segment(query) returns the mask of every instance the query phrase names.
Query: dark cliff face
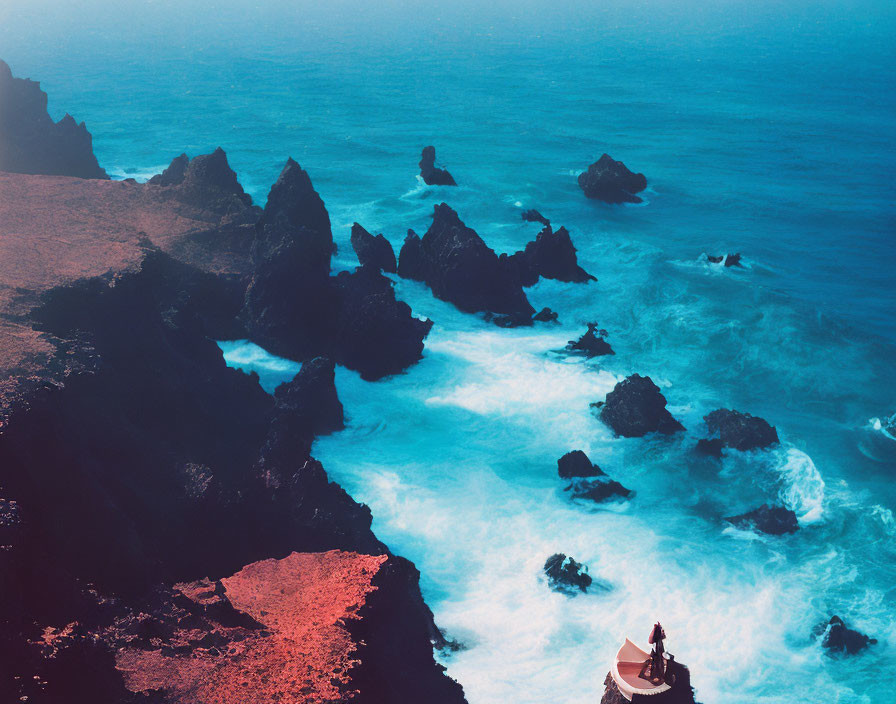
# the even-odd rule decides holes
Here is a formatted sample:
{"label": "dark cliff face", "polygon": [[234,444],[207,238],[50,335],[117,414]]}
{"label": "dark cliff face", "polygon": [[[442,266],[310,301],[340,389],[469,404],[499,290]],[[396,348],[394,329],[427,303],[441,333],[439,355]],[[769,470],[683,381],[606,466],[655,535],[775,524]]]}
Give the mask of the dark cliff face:
{"label": "dark cliff face", "polygon": [[[52,363],[55,379],[13,412],[0,437],[0,485],[2,489],[2,538],[10,549],[0,552],[0,620],[2,624],[0,693],[30,696],[32,702],[79,701],[130,702],[101,631],[133,604],[140,604],[157,584],[230,574],[247,563],[296,551],[313,552],[337,548],[378,555],[386,550],[370,531],[370,510],[354,502],[308,454],[312,434],[322,429],[308,413],[321,398],[338,403],[324,364],[311,363],[306,374],[275,398],[263,392],[256,379],[227,367],[210,336],[227,316],[228,290],[209,296],[226,278],[200,272],[157,251],[149,251],[139,270],[109,279],[93,279],[50,291],[32,317],[35,326],[55,341],[59,351]],[[77,623],[77,629],[51,648],[39,642],[42,627]],[[434,665],[428,641],[417,661],[431,669],[418,677],[450,683]],[[395,628],[433,629],[431,618],[411,626],[395,621]],[[333,412],[320,422],[334,430]],[[307,432],[295,432],[297,418]]]}
{"label": "dark cliff face", "polygon": [[107,175],[97,162],[92,149],[92,137],[83,123],[79,124],[67,113],[59,122],[53,122],[47,111],[47,95],[37,82],[13,77],[10,67],[0,59],[0,171],[29,174],[63,175],[84,178],[108,179]]}
{"label": "dark cliff face", "polygon": [[526,297],[519,282],[500,262],[498,257],[472,229],[466,226],[446,203],[435,206],[432,224],[421,240],[410,233],[401,251],[398,270],[399,275],[426,282],[437,297],[452,303],[464,312],[486,312],[522,316],[530,319],[535,312]]}
{"label": "dark cliff face", "polygon": [[419,588],[419,573],[411,562],[399,557],[389,557],[373,581],[378,590],[369,595],[366,604],[360,611],[360,619],[347,625],[357,642],[363,643],[358,652],[360,662],[351,672],[352,685],[359,690],[358,704],[379,704],[387,702],[431,702],[435,704],[461,703],[465,701],[462,686],[444,674],[444,668],[433,660],[431,644],[444,648],[446,641],[433,622],[431,612],[422,599]]}

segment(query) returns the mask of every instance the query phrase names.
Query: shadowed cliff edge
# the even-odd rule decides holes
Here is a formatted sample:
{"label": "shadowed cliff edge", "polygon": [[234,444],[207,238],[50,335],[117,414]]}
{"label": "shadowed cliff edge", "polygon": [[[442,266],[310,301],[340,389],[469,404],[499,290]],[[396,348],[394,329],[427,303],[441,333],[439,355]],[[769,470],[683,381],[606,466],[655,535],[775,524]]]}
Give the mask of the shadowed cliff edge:
{"label": "shadowed cliff edge", "polygon": [[[352,500],[309,453],[314,434],[339,429],[343,416],[332,379],[332,361],[357,369],[368,379],[396,372],[418,359],[428,324],[413,318],[378,271],[329,277],[329,253],[317,263],[323,307],[337,322],[293,358],[312,361],[272,396],[262,391],[257,378],[228,368],[213,340],[243,336],[257,324],[245,293],[278,247],[302,250],[308,231],[326,239],[330,232],[303,223],[310,180],[292,183],[293,161],[286,166],[287,188],[262,213],[243,192],[221,149],[205,157],[179,157],[163,177],[149,184],[49,175],[0,175],[0,700],[35,702],[243,702],[250,686],[253,701],[464,701],[462,690],[433,659],[433,647],[444,643],[420,594],[417,571],[390,551],[372,534],[370,510]],[[403,356],[381,348],[364,355],[365,334],[412,350]],[[291,652],[290,640],[311,622],[307,651]],[[280,295],[300,295],[273,277]],[[365,317],[366,330],[353,325],[355,316]],[[297,597],[284,603],[284,588]]]}

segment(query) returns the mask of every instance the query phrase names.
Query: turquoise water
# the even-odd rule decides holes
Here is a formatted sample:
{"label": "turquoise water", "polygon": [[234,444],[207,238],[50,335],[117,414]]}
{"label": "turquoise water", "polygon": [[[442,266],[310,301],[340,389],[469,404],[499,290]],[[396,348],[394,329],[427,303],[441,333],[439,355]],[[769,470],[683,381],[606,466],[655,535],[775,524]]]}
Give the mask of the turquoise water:
{"label": "turquoise water", "polygon": [[[288,10],[286,3],[247,18],[226,9],[201,18],[195,1],[180,8],[162,2],[138,23],[113,10],[84,20],[43,18],[20,7],[1,10],[0,54],[18,74],[41,79],[56,118],[67,110],[89,124],[100,163],[117,177],[151,175],[182,150],[195,155],[220,145],[258,203],[290,154],[309,171],[330,212],[339,249],[334,268],[354,267],[348,227],[356,220],[399,245],[408,227],[424,232],[433,204],[445,200],[498,251],[515,251],[538,232],[519,218],[522,207],[534,207],[570,230],[583,266],[600,280],[588,286],[542,282],[529,292],[533,305],[559,311],[561,326],[501,331],[436,300],[418,283],[397,281],[397,294],[435,322],[422,362],[403,375],[372,384],[341,368],[336,382],[349,419],[347,430],[318,441],[314,453],[356,499],[370,503],[378,536],[422,569],[424,593],[444,630],[470,647],[444,660],[473,703],[596,701],[610,660],[624,634],[642,641],[654,619],[662,619],[674,653],[691,667],[701,702],[881,702],[881,676],[892,671],[896,631],[896,444],[871,421],[896,411],[894,298],[896,162],[896,35],[893,9],[882,3],[725,3],[711,10],[657,2],[596,8],[496,3],[463,19],[470,5],[409,6]],[[675,439],[614,440],[587,407],[633,371],[653,376],[691,433]],[[722,405],[761,415],[777,426],[783,446],[769,454],[704,461],[690,452],[704,414]],[[556,457],[578,447],[636,494],[629,503],[596,507],[568,502],[556,473]],[[610,207],[584,200],[574,176],[605,151],[647,175],[650,183],[643,206]],[[720,518],[777,499],[795,508],[803,527],[795,536],[773,539],[728,529]],[[570,598],[550,592],[538,574],[545,558],[556,550],[572,554],[613,590]],[[809,631],[833,612],[881,642],[859,657],[841,661],[824,656]],[[617,356],[590,363],[556,353],[592,319],[608,330]],[[245,343],[227,344],[229,363],[259,370],[269,388],[297,369]],[[425,188],[415,178],[419,150],[431,142],[461,186],[456,189]],[[743,252],[743,271],[710,266],[700,255]]]}

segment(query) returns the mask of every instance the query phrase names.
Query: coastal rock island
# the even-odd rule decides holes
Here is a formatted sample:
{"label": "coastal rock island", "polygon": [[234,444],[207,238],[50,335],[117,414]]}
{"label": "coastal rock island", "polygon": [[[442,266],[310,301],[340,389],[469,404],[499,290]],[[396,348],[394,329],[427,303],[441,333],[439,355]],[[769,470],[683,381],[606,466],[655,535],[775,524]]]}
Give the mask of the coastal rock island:
{"label": "coastal rock island", "polygon": [[641,203],[642,199],[636,195],[647,187],[647,180],[644,174],[631,172],[623,162],[615,160],[605,153],[584,172],[578,176],[578,183],[587,198],[605,201],[612,204],[629,203]]}

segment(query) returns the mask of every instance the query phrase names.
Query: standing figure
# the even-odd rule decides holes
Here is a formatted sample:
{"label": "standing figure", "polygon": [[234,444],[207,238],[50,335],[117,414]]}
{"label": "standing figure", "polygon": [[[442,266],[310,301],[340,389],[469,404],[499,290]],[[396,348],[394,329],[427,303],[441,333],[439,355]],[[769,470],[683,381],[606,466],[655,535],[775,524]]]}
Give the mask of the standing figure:
{"label": "standing figure", "polygon": [[664,656],[665,651],[663,641],[666,636],[662,627],[658,621],[654,626],[649,639],[649,643],[654,646],[651,651],[651,655],[649,659],[645,661],[638,676],[656,685],[663,683],[666,679],[666,668]]}

